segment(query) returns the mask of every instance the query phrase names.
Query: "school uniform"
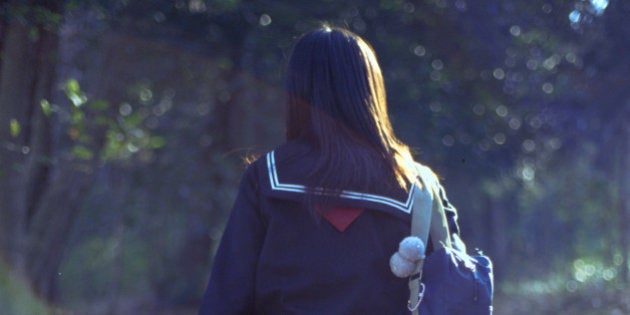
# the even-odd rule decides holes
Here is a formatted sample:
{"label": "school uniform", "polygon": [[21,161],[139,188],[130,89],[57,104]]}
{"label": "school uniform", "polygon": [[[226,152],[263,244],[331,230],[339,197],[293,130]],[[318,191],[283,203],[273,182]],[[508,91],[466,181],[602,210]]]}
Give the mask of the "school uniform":
{"label": "school uniform", "polygon": [[[327,202],[335,206],[317,215],[306,203],[316,201],[317,193],[308,196],[306,189],[306,175],[318,158],[307,144],[288,143],[263,156],[248,166],[243,176],[237,197],[213,263],[212,273],[198,314],[409,314],[407,307],[408,292],[407,279],[394,277],[389,266],[389,258],[396,251],[401,240],[410,234],[412,200],[411,189],[404,190],[393,183],[365,191],[347,190]],[[448,202],[442,190],[442,200],[452,232],[458,233],[456,210]]]}

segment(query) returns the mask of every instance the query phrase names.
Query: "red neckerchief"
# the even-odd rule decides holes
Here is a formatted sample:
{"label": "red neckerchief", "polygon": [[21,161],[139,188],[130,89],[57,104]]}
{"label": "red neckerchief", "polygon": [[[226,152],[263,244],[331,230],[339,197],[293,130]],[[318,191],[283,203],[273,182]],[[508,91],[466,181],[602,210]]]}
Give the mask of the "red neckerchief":
{"label": "red neckerchief", "polygon": [[321,215],[332,225],[339,231],[343,232],[361,215],[364,210],[363,208],[341,207],[335,207],[327,211],[320,211]]}

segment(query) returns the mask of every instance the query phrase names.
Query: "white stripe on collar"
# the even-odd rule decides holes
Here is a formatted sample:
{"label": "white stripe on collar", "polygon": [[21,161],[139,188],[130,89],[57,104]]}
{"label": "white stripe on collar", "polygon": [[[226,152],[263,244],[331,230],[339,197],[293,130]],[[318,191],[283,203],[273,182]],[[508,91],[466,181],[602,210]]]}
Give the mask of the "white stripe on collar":
{"label": "white stripe on collar", "polygon": [[[340,193],[339,197],[348,199],[368,201],[387,205],[406,213],[410,213],[413,205],[413,189],[415,185],[413,183],[409,190],[407,201],[403,202],[384,196],[365,193],[344,190]],[[270,151],[266,156],[268,170],[271,187],[272,190],[300,193],[306,193],[306,188],[304,185],[296,184],[290,184],[280,183],[278,178],[275,160],[275,156],[274,151]],[[322,195],[327,193],[321,188],[316,188],[314,193]]]}

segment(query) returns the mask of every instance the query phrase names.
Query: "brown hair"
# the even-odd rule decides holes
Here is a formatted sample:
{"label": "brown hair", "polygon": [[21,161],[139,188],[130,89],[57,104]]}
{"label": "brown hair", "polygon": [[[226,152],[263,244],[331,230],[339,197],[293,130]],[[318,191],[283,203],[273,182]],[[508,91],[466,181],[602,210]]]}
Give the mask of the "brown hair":
{"label": "brown hair", "polygon": [[339,192],[348,187],[372,187],[383,184],[383,174],[395,178],[399,186],[406,189],[409,182],[414,181],[416,172],[408,146],[401,142],[394,134],[387,111],[386,93],[382,74],[373,48],[359,36],[345,29],[325,26],[302,36],[293,49],[288,65],[286,87],[288,107],[286,137],[288,141],[299,140],[310,142],[320,153],[318,162],[310,174],[314,185]]}

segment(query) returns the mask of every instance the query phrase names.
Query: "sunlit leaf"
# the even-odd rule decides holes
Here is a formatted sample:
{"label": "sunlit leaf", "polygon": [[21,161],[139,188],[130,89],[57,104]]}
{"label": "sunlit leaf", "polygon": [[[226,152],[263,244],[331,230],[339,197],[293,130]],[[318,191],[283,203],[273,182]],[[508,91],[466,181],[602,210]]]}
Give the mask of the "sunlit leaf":
{"label": "sunlit leaf", "polygon": [[75,94],[80,93],[80,86],[77,80],[73,79],[69,79],[66,83],[65,90],[67,93]]}
{"label": "sunlit leaf", "polygon": [[52,112],[52,108],[50,103],[45,99],[42,99],[40,102],[40,106],[45,116],[49,117],[50,116]]}
{"label": "sunlit leaf", "polygon": [[87,100],[87,98],[81,91],[79,83],[74,79],[69,79],[66,83],[64,90],[67,96],[68,97],[75,107],[79,107],[84,104]]}
{"label": "sunlit leaf", "polygon": [[19,122],[15,119],[11,119],[10,122],[10,133],[12,137],[18,137],[21,131],[21,126]]}
{"label": "sunlit leaf", "polygon": [[77,94],[71,94],[67,96],[70,98],[68,99],[70,99],[74,106],[79,107],[84,104],[87,100],[87,99],[85,96]]}

